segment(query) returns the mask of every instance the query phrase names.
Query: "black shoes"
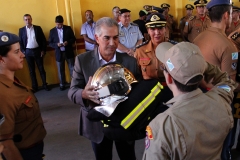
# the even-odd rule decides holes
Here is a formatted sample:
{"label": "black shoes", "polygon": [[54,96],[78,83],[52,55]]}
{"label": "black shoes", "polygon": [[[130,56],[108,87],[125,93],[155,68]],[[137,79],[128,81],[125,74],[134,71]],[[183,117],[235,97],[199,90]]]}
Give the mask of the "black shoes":
{"label": "black shoes", "polygon": [[38,87],[32,87],[33,91],[33,93],[36,93],[38,91]]}
{"label": "black shoes", "polygon": [[60,91],[61,91],[65,90],[65,86],[60,86]]}
{"label": "black shoes", "polygon": [[47,91],[50,91],[50,89],[46,83],[45,86],[44,84],[42,88]]}

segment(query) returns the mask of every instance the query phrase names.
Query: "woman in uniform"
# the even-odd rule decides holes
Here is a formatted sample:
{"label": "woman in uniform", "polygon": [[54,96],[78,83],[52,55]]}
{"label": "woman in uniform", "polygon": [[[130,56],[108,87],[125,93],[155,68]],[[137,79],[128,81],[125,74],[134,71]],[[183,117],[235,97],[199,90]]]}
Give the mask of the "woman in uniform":
{"label": "woman in uniform", "polygon": [[137,60],[139,66],[141,70],[143,78],[146,79],[158,79],[164,87],[163,93],[164,92],[166,93],[162,95],[165,97],[163,98],[165,102],[169,100],[173,97],[172,93],[167,86],[165,80],[163,73],[164,72],[160,69],[160,65],[163,63],[158,60],[156,56],[155,51],[158,45],[163,42],[169,41],[168,37],[166,37],[166,20],[162,14],[157,13],[153,13],[149,15],[148,15],[145,26],[146,26],[148,33],[150,37],[150,40],[138,46],[135,52],[134,56]]}
{"label": "woman in uniform", "polygon": [[19,41],[19,37],[13,34],[6,32],[0,32],[0,97],[1,102],[0,109],[0,114],[3,114],[5,116],[5,120],[0,127],[0,137],[1,143],[4,147],[2,154],[4,159],[11,160],[42,160],[43,144],[43,140],[46,135],[46,131],[44,127],[37,99],[34,95],[32,89],[25,85],[18,79],[14,75],[15,71],[19,70],[23,68],[24,56],[20,49]]}

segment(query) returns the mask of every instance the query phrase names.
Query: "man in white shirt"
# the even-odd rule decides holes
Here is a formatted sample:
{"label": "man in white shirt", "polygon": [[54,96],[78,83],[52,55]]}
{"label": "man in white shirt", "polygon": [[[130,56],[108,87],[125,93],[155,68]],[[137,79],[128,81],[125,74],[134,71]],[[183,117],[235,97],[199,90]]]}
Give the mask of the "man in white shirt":
{"label": "man in white shirt", "polygon": [[27,25],[19,29],[19,34],[21,50],[25,55],[28,65],[31,79],[32,83],[32,87],[36,93],[37,89],[38,91],[38,83],[36,78],[35,67],[35,61],[39,70],[43,85],[43,87],[46,91],[50,91],[49,90],[46,80],[46,73],[44,68],[43,59],[44,54],[45,56],[46,50],[46,39],[43,32],[41,27],[36,25],[32,25],[32,18],[30,14],[26,14],[22,17],[25,23]]}

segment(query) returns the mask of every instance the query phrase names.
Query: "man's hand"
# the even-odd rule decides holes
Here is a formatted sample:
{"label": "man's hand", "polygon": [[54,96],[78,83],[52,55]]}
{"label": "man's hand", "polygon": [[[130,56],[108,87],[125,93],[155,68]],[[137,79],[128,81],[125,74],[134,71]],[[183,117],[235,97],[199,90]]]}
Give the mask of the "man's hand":
{"label": "man's hand", "polygon": [[57,43],[58,47],[62,47],[63,45],[63,43],[58,43],[58,45]]}
{"label": "man's hand", "polygon": [[209,82],[206,82],[204,79],[204,77],[200,83],[200,86],[203,88],[208,89],[206,88],[210,89],[214,87],[213,83],[212,85],[213,80],[212,78]]}
{"label": "man's hand", "polygon": [[67,46],[68,44],[68,42],[66,40],[63,44],[63,46]]}
{"label": "man's hand", "polygon": [[42,58],[45,54],[44,51],[41,51],[41,56]]}
{"label": "man's hand", "polygon": [[134,54],[134,50],[132,49],[128,49],[127,52],[128,55],[133,56]]}
{"label": "man's hand", "polygon": [[94,92],[95,88],[94,86],[91,86],[92,77],[89,77],[89,80],[87,84],[82,92],[82,97],[83,99],[87,99],[93,102],[98,104],[100,103],[99,98],[98,94],[99,96],[99,93],[95,91]]}

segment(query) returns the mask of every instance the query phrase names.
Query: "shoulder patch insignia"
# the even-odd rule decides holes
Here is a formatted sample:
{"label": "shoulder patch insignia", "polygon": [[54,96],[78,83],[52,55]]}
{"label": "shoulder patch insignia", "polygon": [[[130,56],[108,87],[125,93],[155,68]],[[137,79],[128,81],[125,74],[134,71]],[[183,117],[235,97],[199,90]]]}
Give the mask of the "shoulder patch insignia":
{"label": "shoulder patch insignia", "polygon": [[230,37],[234,40],[236,40],[239,36],[239,32],[236,32]]}
{"label": "shoulder patch insignia", "polygon": [[153,138],[152,130],[150,126],[148,126],[147,125],[146,130],[147,133],[148,139],[152,140]]}
{"label": "shoulder patch insignia", "polygon": [[140,48],[140,47],[145,45],[148,44],[149,41],[148,40],[144,42],[143,43],[136,46],[136,48]]}
{"label": "shoulder patch insignia", "polygon": [[195,17],[196,16],[193,16],[189,17],[189,20],[193,20]]}
{"label": "shoulder patch insignia", "polygon": [[230,92],[231,90],[231,88],[227,85],[221,85],[216,88],[219,88],[226,90],[224,91]]}

